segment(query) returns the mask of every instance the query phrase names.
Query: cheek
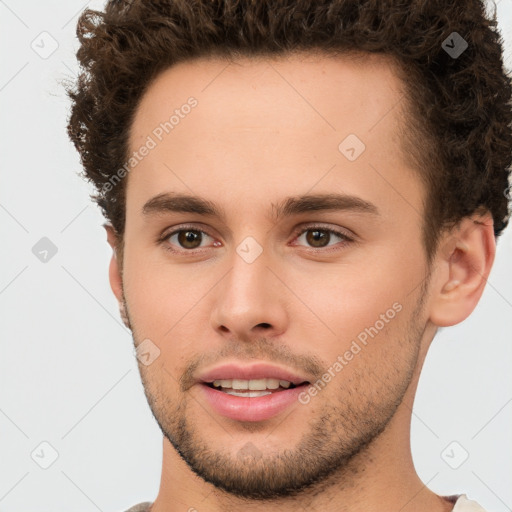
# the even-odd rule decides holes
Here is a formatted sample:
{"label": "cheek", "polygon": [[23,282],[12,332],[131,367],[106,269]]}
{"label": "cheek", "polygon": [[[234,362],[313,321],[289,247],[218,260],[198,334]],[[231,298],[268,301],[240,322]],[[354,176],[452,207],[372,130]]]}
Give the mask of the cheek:
{"label": "cheek", "polygon": [[[322,352],[322,358],[326,361],[334,362],[338,356],[345,356],[346,360],[365,360],[370,357],[374,362],[385,361],[395,358],[394,352],[401,350],[406,340],[410,320],[418,298],[418,290],[423,278],[423,271],[421,254],[396,255],[391,249],[388,254],[382,249],[379,258],[367,259],[367,264],[339,266],[326,272],[304,273],[300,279],[294,279],[293,289],[297,296],[302,298],[307,307],[300,305],[295,309],[295,317],[307,322],[309,333],[306,338],[310,339],[312,335],[324,341],[313,348]],[[400,261],[400,270],[396,269],[395,261]],[[370,261],[379,261],[375,265]]]}
{"label": "cheek", "polygon": [[[315,308],[322,321],[313,325],[305,339],[317,338],[319,342],[312,347],[320,358],[330,366],[337,361],[343,368],[346,377],[364,367],[373,368],[384,366],[397,356],[393,355],[402,349],[403,335],[407,321],[406,310],[401,302],[393,301],[394,293],[384,293],[380,295],[374,290],[366,294],[359,288],[351,289],[345,286],[330,290],[330,300],[326,301],[321,297],[316,302],[314,294],[309,296],[312,302],[311,309]],[[324,300],[324,308],[319,307],[318,302]]]}
{"label": "cheek", "polygon": [[213,272],[211,266],[197,265],[184,265],[168,264],[163,258],[156,262],[149,262],[142,252],[132,251],[125,263],[124,276],[123,280],[125,296],[129,307],[130,317],[137,332],[137,338],[148,338],[168,343],[185,324],[189,326],[191,317],[197,318],[198,312],[202,311],[201,303],[206,297],[208,290],[213,287],[222,274],[217,272]]}
{"label": "cheek", "polygon": [[371,326],[390,309],[388,316],[394,317],[395,310],[406,306],[416,294],[412,293],[421,281],[420,268],[400,263],[400,271],[385,265],[381,261],[380,265],[340,266],[325,273],[318,271],[308,277],[301,276],[299,280],[290,278],[295,294],[302,299],[311,311],[324,321],[326,334],[329,328],[337,335],[354,335],[354,329]]}

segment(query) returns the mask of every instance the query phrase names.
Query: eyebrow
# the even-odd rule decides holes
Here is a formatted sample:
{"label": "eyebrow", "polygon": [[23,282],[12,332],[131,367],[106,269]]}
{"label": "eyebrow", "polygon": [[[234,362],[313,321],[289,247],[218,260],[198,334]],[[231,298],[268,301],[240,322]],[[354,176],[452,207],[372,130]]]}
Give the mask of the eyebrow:
{"label": "eyebrow", "polygon": [[[276,204],[271,202],[271,213],[270,218],[276,221],[283,217],[287,217],[313,211],[348,211],[369,214],[376,216],[380,215],[378,208],[372,203],[356,196],[330,193],[289,197]],[[197,196],[179,193],[162,193],[146,201],[142,209],[142,214],[147,215],[171,212],[180,213],[189,213],[218,218],[225,222],[226,216],[224,209],[213,202]]]}

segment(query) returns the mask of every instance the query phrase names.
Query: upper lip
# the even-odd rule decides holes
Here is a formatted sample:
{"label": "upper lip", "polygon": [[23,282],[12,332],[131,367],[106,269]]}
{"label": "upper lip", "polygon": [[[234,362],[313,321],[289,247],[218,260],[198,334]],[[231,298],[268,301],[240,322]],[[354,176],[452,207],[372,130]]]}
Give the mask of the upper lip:
{"label": "upper lip", "polygon": [[238,379],[247,380],[267,378],[271,378],[288,381],[296,385],[300,384],[304,382],[308,382],[308,379],[296,374],[289,370],[266,363],[257,363],[246,366],[242,366],[234,363],[220,365],[199,375],[197,381],[210,383],[216,380],[223,380]]}

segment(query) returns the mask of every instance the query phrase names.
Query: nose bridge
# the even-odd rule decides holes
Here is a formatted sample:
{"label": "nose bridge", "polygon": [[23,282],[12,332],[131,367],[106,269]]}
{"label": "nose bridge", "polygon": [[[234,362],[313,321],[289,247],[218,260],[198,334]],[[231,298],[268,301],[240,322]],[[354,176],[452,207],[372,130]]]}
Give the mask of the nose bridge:
{"label": "nose bridge", "polygon": [[229,294],[238,301],[253,300],[257,299],[255,294],[259,292],[258,288],[265,283],[270,272],[267,266],[271,264],[269,260],[270,251],[267,245],[271,242],[262,229],[256,230],[248,218],[252,218],[257,207],[251,203],[247,203],[244,208],[239,208],[239,219],[234,233],[236,241],[230,249],[230,260],[231,270],[227,276],[225,293]]}
{"label": "nose bridge", "polygon": [[266,252],[261,245],[256,246],[256,242],[252,240],[245,240],[238,245],[233,253],[231,260],[231,270],[229,273],[224,287],[223,294],[226,297],[227,305],[232,301],[229,307],[236,308],[240,311],[250,308],[253,309],[260,303],[264,301],[265,295],[272,293],[267,283],[269,271],[267,267],[269,263]]}
{"label": "nose bridge", "polygon": [[252,237],[247,237],[234,248],[230,258],[230,270],[217,288],[215,296],[215,304],[212,316],[213,327],[217,329],[228,330],[240,337],[247,336],[254,327],[264,324],[280,331],[284,328],[285,312],[281,304],[273,273],[268,269],[272,264],[269,260],[271,251],[266,250]]}

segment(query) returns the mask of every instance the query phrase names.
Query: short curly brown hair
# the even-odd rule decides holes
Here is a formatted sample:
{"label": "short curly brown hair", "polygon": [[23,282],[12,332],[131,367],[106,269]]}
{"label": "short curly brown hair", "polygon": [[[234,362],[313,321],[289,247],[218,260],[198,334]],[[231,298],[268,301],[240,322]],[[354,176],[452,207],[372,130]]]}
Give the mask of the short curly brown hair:
{"label": "short curly brown hair", "polygon": [[[424,208],[424,239],[427,255],[431,257],[442,229],[479,210],[489,211],[493,218],[496,237],[506,228],[510,214],[507,193],[512,157],[512,85],[503,63],[503,42],[497,30],[496,9],[491,17],[481,0],[244,0],[109,0],[103,12],[85,10],[78,21],[77,35],[81,45],[76,55],[82,68],[78,80],[66,89],[73,103],[67,131],[80,154],[86,178],[94,183],[97,193],[93,196],[122,242],[125,222],[125,178],[115,187],[105,186],[129,157],[128,136],[136,109],[147,87],[158,74],[176,63],[198,57],[219,56],[228,58],[284,55],[296,51],[320,51],[329,54],[368,52],[385,54],[395,61],[406,92],[407,129],[403,133],[403,153],[414,163],[427,190],[427,199]],[[455,41],[469,45],[459,56],[448,51],[455,46]]]}

